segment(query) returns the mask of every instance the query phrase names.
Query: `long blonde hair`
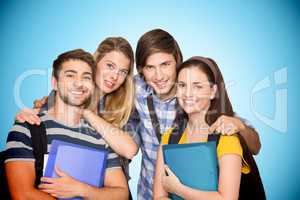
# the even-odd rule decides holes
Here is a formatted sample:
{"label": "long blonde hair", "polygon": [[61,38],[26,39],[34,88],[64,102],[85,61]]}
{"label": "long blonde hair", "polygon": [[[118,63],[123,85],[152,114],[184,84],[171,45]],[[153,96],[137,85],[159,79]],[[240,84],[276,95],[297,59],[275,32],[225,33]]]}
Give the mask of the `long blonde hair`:
{"label": "long blonde hair", "polygon": [[[130,64],[129,71],[123,84],[116,90],[111,93],[106,94],[105,101],[104,110],[99,114],[103,119],[117,127],[123,127],[127,122],[130,116],[132,110],[134,98],[133,68],[134,62],[134,56],[133,51],[131,46],[127,40],[121,37],[109,37],[100,43],[97,49],[94,54],[94,58],[96,63],[97,63],[108,53],[113,51],[117,51],[121,52],[130,60]],[[100,94],[99,88],[97,88],[95,92],[94,98],[94,102],[99,102]]]}

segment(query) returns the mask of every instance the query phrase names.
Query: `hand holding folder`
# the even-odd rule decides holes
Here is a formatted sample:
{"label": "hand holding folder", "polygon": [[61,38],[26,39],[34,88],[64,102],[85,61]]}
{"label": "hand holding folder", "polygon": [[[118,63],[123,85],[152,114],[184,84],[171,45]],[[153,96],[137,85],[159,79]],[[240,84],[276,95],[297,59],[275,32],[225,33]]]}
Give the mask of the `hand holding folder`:
{"label": "hand holding folder", "polygon": [[[175,174],[184,185],[197,189],[204,191],[216,191],[218,187],[218,165],[216,149],[216,142],[207,142],[205,143],[177,144],[162,145],[163,151],[164,161]],[[174,200],[178,200],[183,199],[171,193],[170,197]]]}
{"label": "hand holding folder", "polygon": [[[97,187],[103,187],[105,168],[106,170],[107,151],[93,148],[71,143],[66,142],[58,140],[53,140],[52,145],[50,150],[47,164],[44,176],[53,178],[57,176],[54,169],[56,165],[64,172],[75,179],[81,182]],[[77,197],[72,199],[78,199]]]}

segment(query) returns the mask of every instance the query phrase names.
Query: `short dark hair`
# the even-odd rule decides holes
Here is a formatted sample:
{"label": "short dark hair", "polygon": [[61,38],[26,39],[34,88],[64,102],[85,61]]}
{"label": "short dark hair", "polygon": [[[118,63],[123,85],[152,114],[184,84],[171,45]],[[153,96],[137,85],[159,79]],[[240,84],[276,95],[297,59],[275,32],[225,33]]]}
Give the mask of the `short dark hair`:
{"label": "short dark hair", "polygon": [[86,63],[91,67],[93,79],[95,79],[96,71],[96,65],[92,55],[88,52],[85,51],[81,49],[73,49],[75,50],[68,51],[63,53],[58,56],[56,60],[54,60],[53,65],[53,70],[52,74],[57,80],[63,63],[70,60],[80,60]]}
{"label": "short dark hair", "polygon": [[155,53],[162,52],[171,54],[174,56],[177,66],[182,63],[182,54],[178,44],[171,34],[161,29],[154,29],[142,35],[138,42],[136,50],[136,67],[138,72],[140,73],[142,68],[146,65],[146,61],[149,56]]}

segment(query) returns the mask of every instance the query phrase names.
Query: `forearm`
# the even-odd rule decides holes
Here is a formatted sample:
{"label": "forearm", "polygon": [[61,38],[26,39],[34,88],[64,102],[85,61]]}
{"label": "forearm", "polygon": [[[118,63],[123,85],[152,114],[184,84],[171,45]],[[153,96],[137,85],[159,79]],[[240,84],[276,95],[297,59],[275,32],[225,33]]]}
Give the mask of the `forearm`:
{"label": "forearm", "polygon": [[253,155],[257,155],[259,153],[261,146],[261,145],[258,133],[255,131],[256,130],[245,125],[243,129],[240,132],[240,134],[244,139],[249,149]]}
{"label": "forearm", "polygon": [[119,128],[114,126],[103,119],[94,113],[90,111],[86,111],[84,115],[85,119],[89,122],[104,139],[115,152],[124,157],[128,159],[132,159],[136,154],[138,150],[138,147],[134,140],[130,135]]}
{"label": "forearm", "polygon": [[166,197],[155,197],[154,200],[172,200],[170,198]]}
{"label": "forearm", "polygon": [[86,200],[100,200],[104,199],[117,200],[128,200],[129,193],[127,188],[119,187],[108,187],[98,188],[88,185],[87,184],[85,188],[83,191],[82,197]]}
{"label": "forearm", "polygon": [[176,190],[175,194],[181,197],[186,200],[208,200],[206,199],[213,200],[224,200],[229,198],[224,197],[220,192],[216,191],[202,191],[194,189],[184,185],[182,185],[177,189],[179,190]]}
{"label": "forearm", "polygon": [[55,200],[55,198],[48,194],[44,192],[37,189],[34,189],[30,191],[27,190],[27,191],[16,193],[18,192],[12,192],[12,199],[15,200]]}

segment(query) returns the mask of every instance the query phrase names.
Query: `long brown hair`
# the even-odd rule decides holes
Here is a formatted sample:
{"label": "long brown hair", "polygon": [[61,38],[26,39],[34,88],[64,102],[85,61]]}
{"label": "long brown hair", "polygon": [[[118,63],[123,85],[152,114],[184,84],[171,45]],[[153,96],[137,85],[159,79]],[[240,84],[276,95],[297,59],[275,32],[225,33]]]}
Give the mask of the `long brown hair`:
{"label": "long brown hair", "polygon": [[[179,67],[177,72],[177,76],[183,69],[191,67],[198,67],[201,71],[207,75],[209,82],[213,85],[214,83],[217,87],[215,98],[211,100],[211,104],[206,115],[206,122],[211,125],[222,115],[233,116],[234,112],[226,90],[224,80],[219,68],[214,59],[197,56],[195,56],[182,63]],[[181,127],[183,125],[177,123],[186,123],[188,119],[187,120],[187,116],[181,108],[178,108],[178,110],[175,121],[176,125]]]}
{"label": "long brown hair", "polygon": [[[94,54],[94,58],[97,64],[107,53],[114,51],[118,51],[124,54],[130,61],[130,65],[128,74],[123,84],[116,90],[111,93],[105,95],[105,100],[104,110],[99,114],[108,122],[120,128],[124,126],[128,120],[130,116],[132,110],[134,98],[133,72],[134,58],[133,51],[131,46],[127,40],[121,37],[109,37],[100,43],[97,49]],[[99,102],[99,95],[100,93],[98,88],[95,93],[95,102]]]}

